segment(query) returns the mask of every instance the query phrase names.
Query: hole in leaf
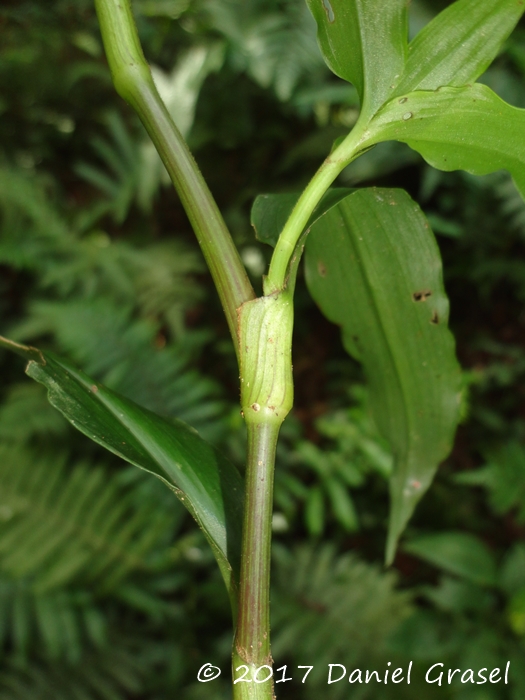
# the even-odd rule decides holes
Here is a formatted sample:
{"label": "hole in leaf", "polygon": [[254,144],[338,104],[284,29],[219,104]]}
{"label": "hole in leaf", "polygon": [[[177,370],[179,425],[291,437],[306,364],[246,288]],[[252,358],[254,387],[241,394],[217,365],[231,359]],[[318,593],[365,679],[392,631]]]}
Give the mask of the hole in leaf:
{"label": "hole in leaf", "polygon": [[414,292],[412,296],[414,301],[419,302],[423,302],[427,300],[432,294],[432,290],[420,290],[422,291]]}
{"label": "hole in leaf", "polygon": [[439,322],[439,317],[437,311],[434,310],[434,311],[430,320],[431,323],[437,325]]}

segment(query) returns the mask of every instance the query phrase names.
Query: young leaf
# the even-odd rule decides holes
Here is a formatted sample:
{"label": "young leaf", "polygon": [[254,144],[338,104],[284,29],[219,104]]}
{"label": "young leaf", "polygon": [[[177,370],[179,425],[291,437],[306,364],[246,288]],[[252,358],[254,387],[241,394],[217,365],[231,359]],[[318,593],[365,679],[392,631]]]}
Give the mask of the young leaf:
{"label": "young leaf", "polygon": [[502,169],[509,171],[522,195],[525,199],[525,110],[513,107],[502,100],[485,85],[476,84],[461,88],[442,88],[437,91],[418,91],[390,101],[371,122],[366,142],[375,143],[392,139],[404,142],[423,156],[428,163],[439,169],[447,171],[462,169],[477,175],[483,175]]}
{"label": "young leaf", "polygon": [[95,382],[82,372],[50,353],[43,353],[34,348],[22,346],[0,337],[0,346],[18,353],[28,360],[26,374],[47,387],[49,401],[79,430],[96,442],[129,462],[157,476],[170,487],[196,520],[211,545],[235,609],[240,555],[240,544],[242,521],[243,483],[235,467],[191,428],[180,421],[169,421]]}
{"label": "young leaf", "polygon": [[371,115],[383,104],[396,85],[404,69],[407,50],[407,0],[306,0],[318,26],[318,41],[326,63],[336,75],[354,84],[360,96],[363,114]]}
{"label": "young leaf", "polygon": [[306,279],[310,292],[326,317],[342,327],[343,340],[346,350],[362,363],[370,384],[372,409],[378,428],[391,445],[396,460],[391,481],[391,510],[386,559],[392,562],[397,541],[416,505],[430,484],[437,467],[450,450],[459,415],[460,373],[454,352],[454,340],[447,327],[448,301],[443,288],[440,256],[434,237],[420,209],[403,190],[365,189],[354,192],[328,211],[312,226],[306,245]]}
{"label": "young leaf", "polygon": [[519,0],[458,0],[445,9],[418,33],[408,47],[408,57],[404,73],[396,89],[396,94],[400,95],[417,90],[434,90],[443,86],[463,86],[473,82],[484,72],[496,57],[503,43],[512,31],[525,10],[525,4]]}

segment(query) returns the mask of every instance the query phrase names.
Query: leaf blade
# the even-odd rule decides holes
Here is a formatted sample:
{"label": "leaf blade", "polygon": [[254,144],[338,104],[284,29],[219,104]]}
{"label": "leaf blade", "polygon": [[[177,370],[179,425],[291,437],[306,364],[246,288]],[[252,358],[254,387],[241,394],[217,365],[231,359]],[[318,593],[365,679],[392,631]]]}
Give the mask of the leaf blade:
{"label": "leaf blade", "polygon": [[[300,197],[300,193],[282,193],[278,194],[266,194],[258,195],[254,201],[251,211],[251,224],[255,231],[256,238],[260,241],[274,247],[285,224],[293,208]],[[355,190],[351,188],[330,188],[323,196],[321,200],[314,210],[306,226],[306,230],[329,209]]]}
{"label": "leaf blade", "polygon": [[525,111],[507,104],[485,85],[476,84],[461,88],[442,88],[436,92],[417,91],[391,101],[373,119],[370,126],[369,140],[376,143],[387,140],[397,140],[405,143],[421,154],[430,165],[445,171],[461,169],[477,175],[482,175],[502,169],[509,171],[522,195],[525,199]]}
{"label": "leaf blade", "polygon": [[29,361],[25,373],[47,388],[49,401],[79,430],[96,442],[127,461],[153,474],[165,482],[176,494],[198,523],[211,546],[228,589],[233,607],[235,603],[240,557],[243,489],[242,480],[236,469],[217,450],[207,443],[191,428],[180,421],[172,423],[98,383],[66,362],[49,353],[43,353],[35,348],[19,345],[0,337],[0,346],[18,353]]}
{"label": "leaf blade", "polygon": [[327,318],[342,326],[343,342],[348,352],[362,362],[371,387],[372,411],[379,429],[392,446],[396,461],[391,482],[391,510],[386,561],[392,561],[397,540],[419,500],[430,484],[438,465],[449,453],[459,414],[460,374],[454,352],[454,341],[447,327],[448,303],[443,287],[439,252],[432,234],[420,210],[404,191],[376,189],[356,191],[327,212],[313,225],[306,244],[306,281],[311,294]]}
{"label": "leaf blade", "polygon": [[403,0],[391,0],[386,3],[382,0],[306,0],[318,26],[318,42],[327,65],[336,75],[354,84],[361,98],[362,112],[368,115],[374,113],[392,91],[404,68],[407,50],[407,3]]}
{"label": "leaf blade", "polygon": [[496,57],[503,43],[510,34],[525,11],[525,6],[517,0],[459,0],[446,8],[421,30],[410,43],[408,49],[408,57],[404,73],[396,89],[396,94],[400,95],[418,90],[434,90],[443,86],[463,86],[473,82],[485,71]]}

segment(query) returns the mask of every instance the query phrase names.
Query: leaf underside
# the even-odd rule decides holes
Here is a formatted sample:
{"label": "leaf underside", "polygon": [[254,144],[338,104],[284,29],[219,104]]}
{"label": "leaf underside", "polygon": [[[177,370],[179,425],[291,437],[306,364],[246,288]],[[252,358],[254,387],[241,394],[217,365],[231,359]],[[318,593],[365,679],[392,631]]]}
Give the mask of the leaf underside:
{"label": "leaf underside", "polygon": [[370,385],[372,411],[379,430],[390,443],[395,457],[394,473],[391,479],[391,508],[386,559],[389,564],[393,559],[398,539],[415,507],[429,486],[439,463],[449,454],[459,415],[460,391],[460,371],[455,356],[453,336],[448,329],[448,301],[443,288],[440,255],[431,230],[419,207],[402,190],[380,189],[362,189],[351,194],[330,209],[313,224],[306,243],[306,279],[309,290],[326,317],[342,327],[343,342],[348,352],[362,363]]}
{"label": "leaf underside", "polygon": [[402,0],[306,0],[318,26],[318,42],[326,63],[335,74],[354,85],[360,96],[363,116],[369,118],[385,103],[393,97],[418,90],[434,90],[444,86],[466,86],[476,81],[497,56],[503,44],[525,11],[525,4],[519,0],[458,0],[441,12],[408,44],[408,2]]}
{"label": "leaf underside", "polygon": [[324,58],[329,67],[336,75],[354,84],[360,96],[363,112],[368,115],[374,113],[386,100],[402,74],[407,54],[407,21],[406,0],[306,0],[318,26],[318,41]]}
{"label": "leaf underside", "polygon": [[476,84],[461,88],[445,87],[435,91],[417,91],[391,101],[380,111],[370,124],[371,140],[377,142],[393,139],[404,142],[423,156],[427,162],[439,169],[446,171],[462,169],[477,175],[483,175],[502,169],[509,171],[522,195],[525,199],[525,110],[507,104],[485,85]]}
{"label": "leaf underside", "polygon": [[226,584],[233,607],[235,607],[240,557],[243,499],[243,481],[236,468],[214,448],[202,439],[195,430],[180,421],[165,419],[101,385],[53,354],[17,344],[0,337],[0,346],[18,353],[29,361],[25,372],[36,381],[46,386],[50,403],[62,413],[76,428],[96,442],[127,461],[157,476],[171,488],[199,524],[211,546]]}
{"label": "leaf underside", "polygon": [[439,14],[408,44],[406,32],[407,3],[396,0],[386,3],[375,0],[307,0],[317,22],[319,43],[325,60],[333,72],[356,86],[362,101],[360,121],[369,123],[363,139],[369,145],[389,140],[405,142],[436,168],[447,171],[462,169],[481,176],[503,168],[510,172],[521,194],[525,199],[525,112],[504,102],[487,87],[475,82],[491,63],[525,11],[524,0],[457,0]]}
{"label": "leaf underside", "polygon": [[[258,195],[254,201],[251,211],[251,222],[258,240],[271,246],[275,247],[280,234],[293,208],[300,197],[300,193],[265,194]],[[308,232],[312,224],[330,208],[355,190],[349,188],[330,188],[323,196],[321,200],[314,210],[304,230]]]}
{"label": "leaf underside", "polygon": [[504,42],[510,34],[525,11],[525,6],[521,0],[460,0],[451,4],[441,12],[419,32],[409,44],[407,62],[403,73],[396,87],[395,94],[400,95],[417,90],[434,90],[444,86],[465,86],[477,80],[497,56]]}

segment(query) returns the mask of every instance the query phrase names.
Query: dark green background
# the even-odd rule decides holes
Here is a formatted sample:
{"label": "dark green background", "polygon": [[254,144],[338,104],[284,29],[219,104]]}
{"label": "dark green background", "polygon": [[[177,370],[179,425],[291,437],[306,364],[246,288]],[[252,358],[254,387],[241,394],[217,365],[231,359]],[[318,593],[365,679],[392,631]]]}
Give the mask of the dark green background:
{"label": "dark green background", "polygon": [[[522,699],[525,689],[525,206],[504,172],[483,178],[434,171],[405,146],[385,143],[349,167],[338,180],[339,186],[375,185],[406,188],[429,216],[442,252],[459,359],[463,367],[467,398],[454,449],[412,520],[392,570],[382,570],[388,502],[389,451],[370,422],[361,369],[343,352],[338,330],[323,319],[299,279],[294,350],[296,407],[284,426],[277,467],[273,606],[274,658],[295,680],[276,686],[280,698],[457,698],[461,700]],[[137,119],[113,91],[91,2],[3,0],[0,15],[0,334],[61,353],[100,381],[157,412],[186,420],[242,467],[244,433],[237,405],[237,371],[225,321],[184,213],[153,156]],[[69,427],[47,403],[42,388],[24,377],[21,361],[0,354],[0,697],[4,700],[188,700],[228,698],[231,634],[227,597],[211,552],[189,517],[164,485],[115,459]],[[354,124],[359,106],[354,90],[329,74],[316,47],[315,26],[302,0],[141,0],[134,4],[147,59],[160,70],[174,110],[258,286],[271,249],[256,243],[248,221],[251,202],[261,192],[295,192],[305,185],[336,139]],[[518,28],[483,80],[511,104],[525,108],[525,31]],[[406,667],[411,659],[415,665],[411,686],[326,685],[328,663],[383,671],[387,662]],[[435,662],[463,669],[502,666],[511,659],[511,685],[426,686],[423,672]],[[448,3],[413,1],[410,11],[413,33]],[[222,668],[221,680],[197,684],[196,671],[207,661]],[[302,686],[297,664],[315,665]]]}

